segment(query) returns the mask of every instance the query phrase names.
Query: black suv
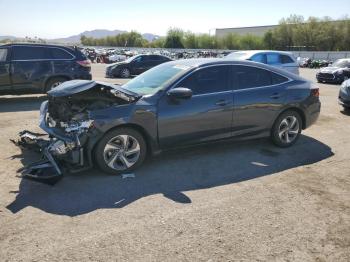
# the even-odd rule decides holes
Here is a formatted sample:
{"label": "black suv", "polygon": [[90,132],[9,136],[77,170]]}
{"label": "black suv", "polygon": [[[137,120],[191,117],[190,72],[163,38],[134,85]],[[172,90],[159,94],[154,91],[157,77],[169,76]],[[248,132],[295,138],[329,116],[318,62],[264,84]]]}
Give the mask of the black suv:
{"label": "black suv", "polygon": [[111,65],[106,68],[106,77],[112,77],[110,78],[117,77],[127,78],[133,75],[137,75],[142,73],[154,67],[163,63],[171,61],[171,59],[165,56],[159,55],[149,55],[137,55],[130,58],[122,62],[115,63]]}
{"label": "black suv", "polygon": [[91,80],[91,67],[90,62],[82,52],[75,47],[69,47],[52,45],[32,44],[8,44],[0,46],[0,94],[38,93],[45,93],[65,81],[75,79],[82,79]]}

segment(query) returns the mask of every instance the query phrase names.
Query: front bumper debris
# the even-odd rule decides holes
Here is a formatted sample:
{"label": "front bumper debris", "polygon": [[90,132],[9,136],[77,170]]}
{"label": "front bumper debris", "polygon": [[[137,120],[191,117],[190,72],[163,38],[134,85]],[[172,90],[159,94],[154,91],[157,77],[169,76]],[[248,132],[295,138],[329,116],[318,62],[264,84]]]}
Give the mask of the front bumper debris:
{"label": "front bumper debris", "polygon": [[[65,173],[70,172],[77,172],[88,169],[92,165],[87,165],[84,161],[84,153],[78,133],[73,133],[69,136],[57,128],[51,127],[47,124],[47,111],[48,109],[47,102],[43,102],[40,109],[40,128],[46,132],[45,134],[31,132],[26,130],[19,133],[19,140],[11,140],[14,144],[24,150],[29,150],[41,154],[41,160],[28,165],[18,170],[24,178],[29,178],[46,183],[53,184],[60,180]],[[84,128],[88,128],[85,125]]]}
{"label": "front bumper debris", "polygon": [[44,139],[43,137],[48,135],[34,133],[29,131],[23,131],[19,133],[19,138],[17,141],[11,140],[14,144],[25,150],[31,150],[42,154],[41,160],[28,165],[21,168],[17,172],[21,173],[23,177],[25,177],[44,182],[51,184],[58,182],[63,175],[63,172],[56,161],[53,157],[49,150],[50,140]]}

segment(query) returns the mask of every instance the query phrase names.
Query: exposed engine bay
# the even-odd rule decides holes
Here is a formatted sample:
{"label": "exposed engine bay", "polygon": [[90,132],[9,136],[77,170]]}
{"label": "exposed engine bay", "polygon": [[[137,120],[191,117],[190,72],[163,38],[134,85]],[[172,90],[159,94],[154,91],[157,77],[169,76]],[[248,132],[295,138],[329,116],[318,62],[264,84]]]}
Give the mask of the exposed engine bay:
{"label": "exposed engine bay", "polygon": [[135,94],[125,92],[117,86],[101,82],[78,80],[66,82],[48,92],[48,100],[43,102],[40,109],[40,121],[39,125],[42,130],[46,132],[45,134],[34,133],[29,131],[23,131],[19,134],[20,138],[17,141],[11,140],[17,145],[24,149],[33,150],[41,154],[41,160],[37,162],[24,167],[19,170],[24,177],[28,177],[38,180],[43,180],[51,183],[55,183],[61,178],[64,173],[82,171],[92,167],[90,140],[94,140],[99,135],[99,131],[94,125],[94,120],[91,116],[91,112],[112,107],[128,104],[135,102],[138,98]]}

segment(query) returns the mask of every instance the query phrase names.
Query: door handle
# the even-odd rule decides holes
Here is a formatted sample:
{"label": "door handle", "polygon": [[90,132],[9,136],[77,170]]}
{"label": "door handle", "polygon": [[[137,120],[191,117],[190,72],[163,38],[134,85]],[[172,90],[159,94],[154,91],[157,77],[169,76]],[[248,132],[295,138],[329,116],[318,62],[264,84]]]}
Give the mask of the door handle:
{"label": "door handle", "polygon": [[215,105],[219,106],[223,106],[227,105],[227,101],[225,100],[220,100],[216,102]]}
{"label": "door handle", "polygon": [[281,94],[279,93],[275,93],[271,95],[270,98],[273,99],[277,99],[281,97]]}

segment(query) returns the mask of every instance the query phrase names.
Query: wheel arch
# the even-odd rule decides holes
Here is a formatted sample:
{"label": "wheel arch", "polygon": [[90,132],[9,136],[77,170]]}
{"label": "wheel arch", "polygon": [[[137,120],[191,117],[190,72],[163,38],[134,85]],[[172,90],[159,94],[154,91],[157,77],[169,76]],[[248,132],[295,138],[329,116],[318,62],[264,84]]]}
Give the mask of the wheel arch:
{"label": "wheel arch", "polygon": [[49,81],[55,78],[64,78],[68,80],[66,81],[72,80],[72,77],[67,75],[61,74],[57,74],[59,75],[52,75],[47,78],[44,83],[43,88],[43,92],[46,92],[47,90],[47,85]]}
{"label": "wheel arch", "polygon": [[279,117],[284,113],[288,111],[294,111],[299,114],[302,120],[302,129],[305,129],[306,127],[306,117],[305,112],[301,109],[297,107],[290,107],[286,108],[279,113],[276,117],[273,123],[273,125],[274,125]]}
{"label": "wheel arch", "polygon": [[[142,135],[145,140],[147,148],[147,153],[150,154],[154,154],[158,149],[157,143],[156,142],[148,132],[141,126],[137,124],[133,123],[127,123],[115,126],[114,126],[109,129],[105,132],[103,133],[105,134],[114,130],[121,128],[129,128],[133,129],[137,131]],[[94,143],[93,149],[94,151],[97,145],[104,135]]]}

